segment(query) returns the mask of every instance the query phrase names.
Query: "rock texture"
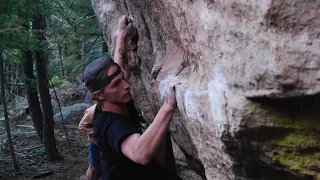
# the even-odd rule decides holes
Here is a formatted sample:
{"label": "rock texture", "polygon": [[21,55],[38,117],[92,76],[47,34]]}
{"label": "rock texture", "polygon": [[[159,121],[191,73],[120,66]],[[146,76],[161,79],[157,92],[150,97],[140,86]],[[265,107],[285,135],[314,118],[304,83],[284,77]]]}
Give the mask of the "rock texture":
{"label": "rock texture", "polygon": [[132,45],[129,54],[131,67],[138,67],[131,80],[134,98],[144,117],[151,122],[161,104],[164,96],[163,90],[170,78],[177,78],[187,80],[188,84],[177,87],[178,109],[171,124],[171,129],[177,167],[181,179],[208,179],[212,180],[247,179],[320,179],[320,118],[319,114],[320,70],[320,0],[258,0],[254,1],[244,0],[168,0],[91,0],[97,17],[103,28],[104,38],[113,54],[118,19],[124,14],[132,18],[138,32],[137,46]]}
{"label": "rock texture", "polygon": [[[80,112],[84,111],[91,106],[89,105],[91,104],[83,103],[78,103],[71,106],[65,107],[63,107],[61,108],[61,112],[59,111],[60,112],[56,112],[55,116],[54,114],[54,119],[56,120],[63,121],[61,120],[67,121],[65,120],[69,119],[72,114],[72,113],[81,111]],[[63,120],[61,117],[62,114]]]}

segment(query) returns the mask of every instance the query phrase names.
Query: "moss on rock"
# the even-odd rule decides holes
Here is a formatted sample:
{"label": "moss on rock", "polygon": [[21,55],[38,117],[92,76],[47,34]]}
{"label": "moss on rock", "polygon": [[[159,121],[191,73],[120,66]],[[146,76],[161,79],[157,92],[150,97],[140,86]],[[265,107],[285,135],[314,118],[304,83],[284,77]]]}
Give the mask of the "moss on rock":
{"label": "moss on rock", "polygon": [[299,114],[297,116],[285,114],[281,112],[275,112],[271,114],[271,117],[273,122],[276,127],[293,128],[299,130],[309,130],[307,129],[314,130],[319,130],[320,132],[320,112],[305,115]]}
{"label": "moss on rock", "polygon": [[273,111],[270,115],[275,127],[280,127],[285,128],[292,129],[292,132],[283,137],[271,140],[270,143],[274,148],[274,152],[269,155],[271,159],[295,171],[300,173],[314,176],[320,180],[320,171],[319,173],[320,165],[320,137],[319,133],[320,127],[320,118],[319,113],[315,112],[307,114],[296,112],[289,114],[281,112]]}

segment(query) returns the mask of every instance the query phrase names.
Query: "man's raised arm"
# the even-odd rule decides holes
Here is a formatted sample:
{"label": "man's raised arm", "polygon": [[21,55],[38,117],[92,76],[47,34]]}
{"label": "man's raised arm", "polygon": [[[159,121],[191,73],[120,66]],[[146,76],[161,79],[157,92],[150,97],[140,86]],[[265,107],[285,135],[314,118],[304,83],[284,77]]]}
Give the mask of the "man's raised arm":
{"label": "man's raised arm", "polygon": [[130,72],[128,63],[127,52],[127,42],[128,38],[131,38],[135,33],[135,29],[132,24],[132,20],[125,16],[125,15],[120,19],[119,24],[118,35],[117,35],[115,51],[114,56],[114,60],[121,68],[124,73],[124,77],[128,80],[130,77]]}
{"label": "man's raised arm", "polygon": [[166,140],[170,122],[174,113],[176,106],[175,85],[180,84],[177,82],[171,82],[167,89],[167,98],[165,102],[157,114],[154,120],[142,135],[136,133],[129,136],[122,142],[121,147],[121,152],[130,159],[136,163],[145,165],[149,163],[153,159],[158,161],[161,165],[165,166],[165,162],[161,161],[166,159],[166,152],[161,156],[165,159],[160,160],[156,158],[160,156],[158,156],[158,150],[161,149],[165,151],[167,149],[160,147],[166,143],[162,143]]}

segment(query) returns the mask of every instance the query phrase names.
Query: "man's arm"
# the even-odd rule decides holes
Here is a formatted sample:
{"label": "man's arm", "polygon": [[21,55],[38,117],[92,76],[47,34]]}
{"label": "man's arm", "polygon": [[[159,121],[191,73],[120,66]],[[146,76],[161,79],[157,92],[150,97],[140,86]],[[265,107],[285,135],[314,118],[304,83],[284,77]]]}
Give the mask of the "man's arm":
{"label": "man's arm", "polygon": [[121,150],[123,154],[133,161],[137,163],[145,165],[149,163],[153,159],[155,159],[157,151],[166,137],[168,132],[170,122],[176,108],[176,101],[175,97],[174,86],[178,83],[174,83],[169,86],[168,91],[168,96],[166,101],[157,114],[154,120],[151,124],[142,135],[136,133],[131,135],[124,140],[121,145]]}
{"label": "man's arm", "polygon": [[[173,90],[174,84],[171,88],[171,97],[170,101],[165,103],[159,111],[153,122],[142,135],[136,133],[131,135],[125,139],[121,145],[121,149],[122,153],[135,162],[140,164],[144,164],[148,163],[152,159],[156,159],[162,166],[166,166],[166,142],[170,121],[173,115],[175,107],[175,96]],[[125,16],[123,16],[119,22],[119,29],[116,44],[114,58],[115,62],[119,65],[124,73],[126,79],[130,79],[130,72],[128,64],[127,51],[127,38],[132,38],[133,35],[135,35],[135,30],[130,19]]]}
{"label": "man's arm", "polygon": [[[153,141],[157,148],[153,150],[149,149],[151,154],[143,156],[145,157],[149,157],[155,158],[164,168],[166,165],[166,142],[167,144],[166,138],[168,131],[169,121],[170,121],[175,110],[169,110],[166,104],[160,110],[154,121],[146,131],[145,131],[143,137],[139,134],[135,134],[128,137],[124,143],[125,147],[131,147],[134,145],[138,146],[138,144],[134,143],[139,142],[139,146],[140,147],[147,147],[148,145],[142,143]],[[130,78],[130,71],[128,63],[127,50],[127,38],[132,38],[135,34],[135,29],[132,25],[132,20],[126,17],[127,16],[123,16],[119,22],[119,27],[114,57],[115,61],[121,68],[124,73],[125,78],[128,79]],[[134,159],[132,152],[128,151],[128,158],[130,156]],[[138,159],[137,161],[143,164],[145,160]],[[145,150],[140,149],[141,152]],[[147,158],[146,162],[150,160]],[[144,155],[142,152],[142,156],[140,158]],[[133,144],[130,144],[131,141]],[[123,149],[126,150],[126,148]]]}
{"label": "man's arm", "polygon": [[119,22],[119,26],[118,35],[116,40],[116,44],[114,58],[115,63],[117,63],[121,68],[121,69],[124,73],[124,77],[128,80],[130,77],[130,72],[128,63],[127,52],[127,39],[134,35],[134,33],[133,33],[135,30],[132,24],[132,20],[126,17],[127,16],[122,16],[122,17]]}
{"label": "man's arm", "polygon": [[94,104],[94,105],[85,110],[84,114],[79,124],[79,128],[81,132],[82,131],[88,134],[88,137],[90,141],[95,143],[95,141],[93,137],[93,129],[92,125],[93,115],[97,104]]}
{"label": "man's arm", "polygon": [[93,133],[92,124],[93,115],[96,107],[96,104],[93,105],[85,110],[82,118],[79,124],[79,128],[80,130],[89,134],[92,134]]}

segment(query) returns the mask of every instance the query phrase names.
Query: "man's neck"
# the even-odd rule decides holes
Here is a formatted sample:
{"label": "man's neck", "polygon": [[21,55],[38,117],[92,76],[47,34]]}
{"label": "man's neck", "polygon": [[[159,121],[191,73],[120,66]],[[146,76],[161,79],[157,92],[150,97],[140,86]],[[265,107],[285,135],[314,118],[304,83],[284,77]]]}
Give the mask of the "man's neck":
{"label": "man's neck", "polygon": [[106,111],[115,113],[123,115],[129,115],[129,114],[126,104],[121,104],[115,103],[105,102],[101,104],[101,107],[102,111]]}

